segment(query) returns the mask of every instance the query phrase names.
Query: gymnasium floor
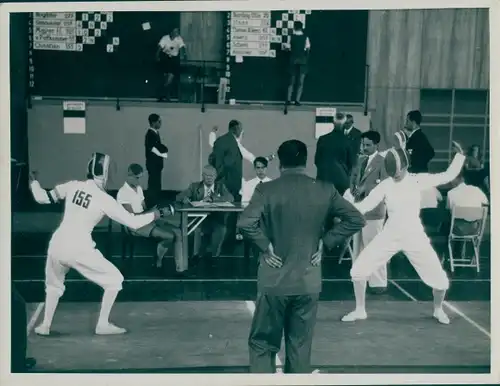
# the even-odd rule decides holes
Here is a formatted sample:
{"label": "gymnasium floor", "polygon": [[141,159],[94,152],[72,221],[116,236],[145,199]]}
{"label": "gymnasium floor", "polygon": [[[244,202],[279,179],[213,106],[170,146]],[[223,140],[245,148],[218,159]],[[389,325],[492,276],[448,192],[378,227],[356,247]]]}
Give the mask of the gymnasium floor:
{"label": "gymnasium floor", "polygon": [[[172,258],[167,259],[163,275],[154,274],[150,268],[154,246],[146,240],[138,244],[133,261],[122,261],[119,228],[114,226],[110,244],[106,231],[95,232],[96,243],[104,251],[111,244],[110,260],[122,270],[127,281],[111,316],[114,322],[130,330],[124,336],[98,337],[93,334],[101,293],[100,289],[84,280],[73,272],[68,275],[67,289],[53,323],[54,337],[39,337],[31,332],[43,313],[44,252],[51,232],[58,223],[60,213],[15,213],[13,217],[13,246],[12,275],[18,289],[29,303],[29,354],[38,360],[37,372],[147,372],[157,373],[248,372],[247,338],[254,306],[256,265],[254,260],[243,258],[239,247],[233,255],[205,262],[192,270],[189,278],[175,279]],[[403,257],[395,256],[389,267],[390,284],[386,294],[367,296],[368,320],[350,324],[338,320],[354,306],[351,284],[348,279],[349,262],[338,264],[338,257],[326,257],[324,263],[324,284],[315,332],[312,361],[315,368],[331,373],[488,373],[490,361],[490,297],[489,234],[482,248],[481,273],[469,268],[459,268],[451,275],[452,283],[446,307],[452,321],[450,326],[440,325],[432,319],[431,291],[419,281],[413,269]],[[432,237],[437,248],[442,250],[442,238]],[[284,361],[281,351],[278,363]]]}

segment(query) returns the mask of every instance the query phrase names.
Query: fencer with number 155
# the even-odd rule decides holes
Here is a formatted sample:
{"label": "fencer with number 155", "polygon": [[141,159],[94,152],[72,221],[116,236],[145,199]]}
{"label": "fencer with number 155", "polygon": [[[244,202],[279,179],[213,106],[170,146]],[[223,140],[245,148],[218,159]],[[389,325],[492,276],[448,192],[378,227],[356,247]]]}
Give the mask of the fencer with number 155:
{"label": "fencer with number 155", "polygon": [[88,164],[87,173],[87,180],[81,181],[74,180],[58,185],[50,191],[43,189],[36,178],[36,173],[32,173],[30,187],[35,200],[42,205],[65,200],[64,213],[61,223],[53,234],[49,243],[45,272],[45,286],[46,296],[43,322],[34,331],[39,335],[49,335],[53,318],[60,298],[65,290],[65,277],[69,269],[73,268],[89,280],[101,286],[104,290],[100,312],[95,331],[97,335],[107,335],[122,334],[127,331],[109,322],[109,315],[118,293],[122,288],[123,277],[119,270],[97,250],[91,234],[97,224],[106,216],[130,229],[138,229],[152,222],[163,215],[174,213],[172,208],[152,211],[141,215],[132,215],[104,190],[109,176],[110,156],[100,153],[94,153]]}

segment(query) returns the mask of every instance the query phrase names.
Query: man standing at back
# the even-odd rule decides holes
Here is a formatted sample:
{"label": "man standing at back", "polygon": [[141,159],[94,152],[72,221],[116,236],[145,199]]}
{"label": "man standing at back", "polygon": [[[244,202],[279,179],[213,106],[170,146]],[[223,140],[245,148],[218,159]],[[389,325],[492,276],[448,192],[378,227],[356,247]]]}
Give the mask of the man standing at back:
{"label": "man standing at back", "polygon": [[151,207],[157,204],[162,190],[162,172],[164,164],[164,159],[168,159],[168,149],[161,141],[159,130],[161,126],[161,117],[157,114],[150,114],[148,118],[149,124],[145,137],[145,150],[146,166],[148,173],[148,186],[147,190],[148,200],[148,206]]}
{"label": "man standing at back", "polygon": [[341,113],[337,113],[334,120],[334,127],[333,131],[320,137],[317,143],[315,158],[315,163],[317,170],[317,179],[326,182],[332,183],[342,196],[349,187],[350,183],[350,177],[356,155],[359,149],[353,154],[353,147],[350,140],[344,133],[344,125],[346,121],[345,115]]}
{"label": "man standing at back", "polygon": [[427,173],[429,170],[428,165],[434,156],[435,152],[427,137],[420,127],[422,120],[422,116],[419,110],[413,110],[408,113],[406,117],[404,128],[407,133],[406,150],[410,157],[410,165],[408,171],[411,173]]}
{"label": "man standing at back", "polygon": [[354,119],[352,114],[346,114],[346,122],[344,126],[344,134],[348,139],[352,147],[353,165],[355,165],[358,159],[358,157],[361,151],[361,140],[362,142],[361,135],[362,135],[361,131],[354,126]]}
{"label": "man standing at back", "polygon": [[[250,369],[251,373],[273,373],[276,369],[276,354],[280,351],[281,340],[284,332],[286,349],[285,373],[310,373],[311,349],[321,282],[321,262],[323,245],[332,248],[357,232],[364,226],[365,222],[361,214],[337,192],[331,184],[314,180],[305,174],[307,159],[307,146],[298,140],[290,140],[283,143],[278,150],[281,174],[278,179],[257,186],[250,202],[238,221],[238,226],[246,238],[253,242],[260,252],[260,262],[258,270],[258,292],[255,311],[249,337]],[[325,225],[332,216],[342,220],[334,229],[325,229]]]}

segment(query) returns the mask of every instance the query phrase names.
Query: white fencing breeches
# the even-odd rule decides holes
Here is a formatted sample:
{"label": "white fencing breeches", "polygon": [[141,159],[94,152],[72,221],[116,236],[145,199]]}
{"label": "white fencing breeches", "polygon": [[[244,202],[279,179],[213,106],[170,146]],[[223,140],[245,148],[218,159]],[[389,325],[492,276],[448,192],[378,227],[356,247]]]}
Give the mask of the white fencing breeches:
{"label": "white fencing breeches", "polygon": [[425,284],[436,290],[447,290],[449,287],[449,281],[447,275],[442,266],[439,258],[433,248],[429,239],[423,230],[417,230],[414,232],[405,232],[404,234],[393,228],[388,228],[387,224],[382,231],[361,252],[353,264],[351,271],[351,276],[354,281],[366,280],[375,272],[390,261],[393,255],[401,251],[405,254],[416,271]]}
{"label": "white fencing breeches", "polygon": [[[386,219],[379,219],[377,220],[367,220],[364,228],[359,232],[353,236],[353,264],[359,255],[378,234],[382,232],[385,220]],[[384,264],[374,271],[369,278],[368,283],[371,288],[384,288],[388,286],[387,268],[387,264]]]}
{"label": "white fencing breeches", "polygon": [[123,274],[110,262],[104,257],[100,251],[94,248],[76,248],[70,251],[66,246],[59,248],[55,245],[51,245],[49,248],[45,271],[46,277],[45,281],[46,285],[46,291],[56,291],[61,297],[65,289],[65,277],[70,268],[74,269],[86,278],[105,289],[114,290],[122,290]]}

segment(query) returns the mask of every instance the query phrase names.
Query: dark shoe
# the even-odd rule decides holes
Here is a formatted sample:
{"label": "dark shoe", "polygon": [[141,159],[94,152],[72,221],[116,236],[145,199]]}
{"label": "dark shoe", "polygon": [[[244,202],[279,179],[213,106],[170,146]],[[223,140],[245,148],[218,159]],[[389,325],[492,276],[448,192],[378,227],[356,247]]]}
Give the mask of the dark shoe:
{"label": "dark shoe", "polygon": [[301,106],[301,103],[299,101],[295,101],[294,105],[295,103],[295,106]]}
{"label": "dark shoe", "polygon": [[291,101],[286,101],[285,105],[290,106],[292,104]]}
{"label": "dark shoe", "polygon": [[371,294],[379,295],[384,293],[387,292],[387,287],[376,287],[372,288],[370,287],[369,289]]}
{"label": "dark shoe", "polygon": [[174,275],[175,278],[182,279],[189,278],[191,275],[189,271],[188,270],[180,272],[176,271]]}
{"label": "dark shoe", "polygon": [[34,358],[28,357],[25,361],[25,369],[28,371],[34,368],[35,367],[37,362],[36,361]]}
{"label": "dark shoe", "polygon": [[189,263],[190,267],[194,267],[200,264],[201,260],[201,256],[197,254],[198,255],[194,255],[189,259]]}

